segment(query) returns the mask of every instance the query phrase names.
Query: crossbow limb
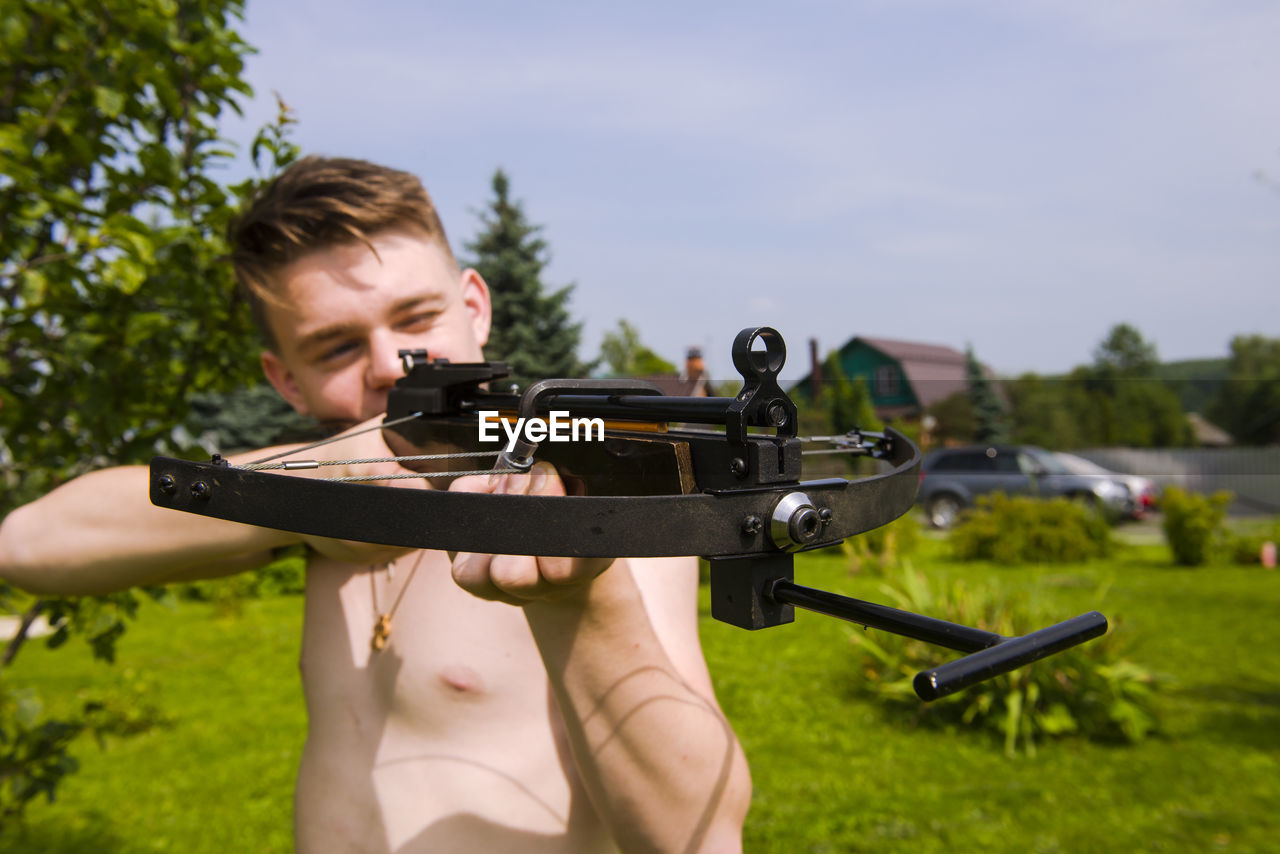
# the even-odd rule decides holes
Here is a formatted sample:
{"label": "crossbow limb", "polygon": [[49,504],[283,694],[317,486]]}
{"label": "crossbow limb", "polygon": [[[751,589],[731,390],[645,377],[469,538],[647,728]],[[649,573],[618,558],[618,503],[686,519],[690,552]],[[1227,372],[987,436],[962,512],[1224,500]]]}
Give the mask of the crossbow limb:
{"label": "crossbow limb", "polygon": [[[667,397],[651,384],[635,381],[545,380],[519,394],[486,391],[484,385],[507,375],[506,365],[492,362],[458,364],[429,359],[424,351],[404,351],[407,373],[390,395],[384,429],[402,464],[422,468],[422,476],[457,477],[481,455],[477,418],[500,412],[526,419],[559,413],[620,424],[596,442],[536,442],[521,436],[502,453],[489,448],[500,470],[525,470],[538,458],[554,463],[572,494],[561,496],[494,495],[347,483],[279,475],[266,470],[321,466],[320,461],[292,461],[233,467],[218,458],[205,464],[158,457],[151,464],[151,501],[158,506],[298,533],[397,546],[466,552],[587,557],[702,556],[709,561],[713,617],[752,630],[792,622],[796,606],[971,654],[915,677],[918,696],[929,701],[1100,635],[1108,625],[1096,611],[1015,639],[795,584],[793,558],[796,551],[825,547],[888,523],[909,510],[915,500],[921,456],[914,444],[894,429],[825,438],[835,450],[880,461],[882,472],[865,478],[801,480],[802,447],[794,404],[777,383],[786,347],[776,330],[762,327],[741,331],[731,353],[744,385],[734,398]],[[714,426],[667,428],[668,423]]]}

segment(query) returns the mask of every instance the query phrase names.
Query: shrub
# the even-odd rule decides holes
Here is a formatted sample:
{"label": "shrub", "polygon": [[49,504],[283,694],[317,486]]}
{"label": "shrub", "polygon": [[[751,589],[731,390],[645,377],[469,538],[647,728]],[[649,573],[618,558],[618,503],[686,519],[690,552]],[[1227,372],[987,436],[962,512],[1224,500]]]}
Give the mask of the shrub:
{"label": "shrub", "polygon": [[844,541],[842,547],[850,572],[856,574],[865,569],[874,575],[883,575],[888,568],[896,565],[916,551],[920,540],[919,524],[912,514],[908,513],[885,525]]}
{"label": "shrub", "polygon": [[1239,566],[1257,566],[1261,564],[1261,553],[1265,543],[1280,544],[1280,519],[1261,525],[1249,525],[1246,530],[1238,531],[1227,528],[1222,534],[1221,548],[1220,553],[1228,564]]}
{"label": "shrub", "polygon": [[1172,553],[1174,563],[1183,566],[1202,566],[1208,562],[1212,548],[1225,545],[1225,512],[1233,497],[1231,493],[1222,491],[1206,496],[1189,492],[1173,486],[1165,488],[1162,499],[1163,529],[1166,541]]}
{"label": "shrub", "polygon": [[69,716],[53,719],[43,718],[43,703],[32,691],[0,685],[0,827],[22,816],[30,802],[41,797],[52,803],[62,778],[78,770],[79,762],[71,753],[72,742],[83,733],[92,734],[101,749],[107,748],[107,736],[128,737],[171,723],[154,698],[155,686],[127,668],[116,687],[95,694],[85,691],[78,692],[79,708]]}
{"label": "shrub", "polygon": [[1064,499],[1042,500],[996,493],[978,498],[975,509],[951,532],[950,542],[954,556],[962,560],[989,560],[1001,564],[1078,562],[1109,554],[1113,544],[1110,528],[1104,518],[1090,507]]}
{"label": "shrub", "polygon": [[305,590],[306,550],[301,545],[280,549],[272,562],[254,572],[246,572],[227,577],[188,582],[179,585],[179,595],[185,599],[210,602],[216,606],[217,611],[225,616],[234,616],[241,613],[244,599],[260,598],[265,595],[302,595]]}
{"label": "shrub", "polygon": [[[1092,740],[1137,743],[1160,728],[1154,702],[1157,683],[1150,670],[1121,657],[1114,625],[1110,634],[927,704],[917,698],[911,685],[915,673],[934,667],[949,654],[937,647],[889,633],[864,631],[854,635],[857,665],[863,678],[859,689],[888,702],[891,707],[914,709],[921,724],[965,727],[1002,735],[1006,754],[1015,755],[1020,749],[1033,756],[1039,739],[1075,735]],[[1011,636],[1042,628],[1062,618],[1061,614],[1051,615],[1022,596],[1013,596],[992,587],[970,587],[961,581],[937,591],[922,574],[908,567],[881,587],[896,607]]]}

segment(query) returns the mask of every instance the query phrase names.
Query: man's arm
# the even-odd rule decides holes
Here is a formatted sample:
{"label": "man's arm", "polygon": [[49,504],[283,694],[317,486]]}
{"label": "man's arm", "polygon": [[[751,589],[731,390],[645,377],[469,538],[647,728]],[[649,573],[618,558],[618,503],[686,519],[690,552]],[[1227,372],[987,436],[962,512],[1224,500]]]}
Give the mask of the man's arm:
{"label": "man's arm", "polygon": [[[139,465],[95,471],[64,484],[36,501],[16,509],[0,522],[0,578],[35,594],[68,596],[100,594],[137,586],[223,576],[259,568],[269,562],[273,549],[301,542],[337,559],[374,563],[392,559],[405,550],[310,537],[155,507],[149,501],[149,471]],[[326,450],[356,457],[382,457],[390,454],[378,431],[370,431],[328,446]],[[280,446],[233,456],[232,463],[244,462],[287,450]],[[368,474],[378,470],[405,471],[394,464],[346,469],[342,474]]]}
{"label": "man's arm", "polygon": [[[672,561],[619,560],[575,597],[531,603],[524,608],[567,726],[576,761],[595,803],[623,851],[740,851],[742,826],[750,801],[750,780],[745,758],[731,727],[716,702],[696,638],[697,566],[672,566]],[[647,603],[637,582],[640,572],[662,574],[663,582],[688,596],[686,603],[673,603],[665,592]],[[694,637],[691,643],[683,630],[660,638],[654,618],[686,610],[692,602]]]}
{"label": "man's arm", "polygon": [[137,586],[224,575],[265,565],[273,549],[299,540],[295,535],[156,508],[149,501],[148,469],[139,465],[94,471],[65,484],[36,501],[14,510],[0,524],[0,577],[32,593],[51,595],[85,595],[111,592]]}
{"label": "man's arm", "polygon": [[[750,802],[750,775],[740,746],[714,695],[697,634],[697,570],[694,558],[617,560],[605,571],[608,562],[460,554],[454,561],[454,576],[460,585],[477,595],[521,605],[536,641],[571,742],[576,763],[596,807],[624,851],[740,851],[742,826]],[[474,478],[453,488],[557,494],[562,488],[556,476],[509,477],[485,486]]]}

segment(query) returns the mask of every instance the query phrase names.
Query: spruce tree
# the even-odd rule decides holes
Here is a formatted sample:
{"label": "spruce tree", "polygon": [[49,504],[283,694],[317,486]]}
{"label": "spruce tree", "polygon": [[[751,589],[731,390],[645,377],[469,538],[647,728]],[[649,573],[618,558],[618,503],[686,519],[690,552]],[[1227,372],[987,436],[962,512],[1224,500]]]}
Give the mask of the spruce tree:
{"label": "spruce tree", "polygon": [[1006,417],[1005,406],[990,380],[984,372],[974,353],[972,346],[967,346],[965,368],[968,393],[973,411],[975,439],[979,442],[988,444],[1006,441]]}
{"label": "spruce tree", "polygon": [[548,261],[548,245],[540,236],[543,227],[529,224],[520,202],[511,200],[508,176],[499,168],[491,179],[494,196],[480,216],[484,230],[464,246],[472,256],[469,265],[478,271],[490,287],[493,307],[492,325],[485,353],[488,359],[506,361],[512,369],[512,380],[522,385],[544,378],[583,376],[589,367],[578,361],[577,350],[581,336],[581,323],[573,323],[567,308],[573,285],[547,293],[541,275]]}
{"label": "spruce tree", "polygon": [[822,403],[829,417],[832,432],[838,433],[857,428],[873,431],[881,430],[884,425],[876,415],[870,392],[863,377],[849,378],[844,371],[837,351],[832,351],[824,362],[823,373],[825,379],[822,395]]}

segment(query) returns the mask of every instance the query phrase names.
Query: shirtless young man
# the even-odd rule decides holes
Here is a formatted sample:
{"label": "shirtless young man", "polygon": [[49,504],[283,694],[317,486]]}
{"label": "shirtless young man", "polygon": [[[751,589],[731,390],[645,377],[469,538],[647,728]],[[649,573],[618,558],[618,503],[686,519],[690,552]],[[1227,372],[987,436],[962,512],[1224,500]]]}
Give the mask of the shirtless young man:
{"label": "shirtless young man", "polygon": [[[163,510],[149,505],[147,470],[127,467],[93,472],[10,514],[0,525],[0,576],[41,594],[78,595],[256,569],[280,546],[303,541],[310,548],[300,671],[310,723],[295,794],[295,839],[300,852],[485,852],[738,851],[751,785],[741,749],[716,703],[696,632],[697,572],[693,559],[582,561],[520,557],[413,552],[313,538]],[[416,347],[457,362],[480,360],[491,320],[488,287],[474,270],[459,270],[426,192],[414,176],[359,161],[308,158],[293,165],[258,198],[236,226],[234,261],[269,341],[261,360],[268,379],[296,409],[324,421],[352,425],[382,416],[389,389],[402,372],[397,350]],[[458,479],[451,489],[555,494],[563,488],[554,472],[540,467],[532,475]],[[336,459],[390,455],[379,430],[324,447]],[[380,651],[370,646],[376,617],[396,603],[393,631]]]}

